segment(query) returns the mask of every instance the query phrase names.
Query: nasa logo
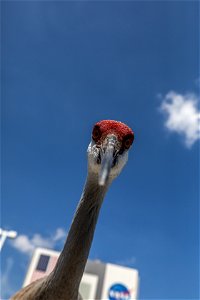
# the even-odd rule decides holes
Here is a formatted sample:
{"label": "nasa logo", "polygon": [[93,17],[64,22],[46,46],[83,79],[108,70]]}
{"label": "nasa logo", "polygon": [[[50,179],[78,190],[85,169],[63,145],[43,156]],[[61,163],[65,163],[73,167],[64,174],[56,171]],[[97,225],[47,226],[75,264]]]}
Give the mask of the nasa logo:
{"label": "nasa logo", "polygon": [[109,290],[108,297],[109,295],[109,300],[130,300],[131,298],[130,292],[129,291],[126,286],[125,286],[121,284],[115,284],[111,286]]}

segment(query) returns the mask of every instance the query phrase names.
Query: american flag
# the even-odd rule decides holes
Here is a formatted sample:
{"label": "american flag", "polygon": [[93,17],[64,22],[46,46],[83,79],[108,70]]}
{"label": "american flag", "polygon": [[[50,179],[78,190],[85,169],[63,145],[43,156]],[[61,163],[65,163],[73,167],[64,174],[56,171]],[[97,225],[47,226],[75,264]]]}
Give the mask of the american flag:
{"label": "american flag", "polygon": [[58,255],[53,256],[53,255],[40,254],[37,258],[36,264],[33,267],[30,278],[28,283],[30,283],[47,275],[51,273],[51,272],[54,268],[58,259]]}

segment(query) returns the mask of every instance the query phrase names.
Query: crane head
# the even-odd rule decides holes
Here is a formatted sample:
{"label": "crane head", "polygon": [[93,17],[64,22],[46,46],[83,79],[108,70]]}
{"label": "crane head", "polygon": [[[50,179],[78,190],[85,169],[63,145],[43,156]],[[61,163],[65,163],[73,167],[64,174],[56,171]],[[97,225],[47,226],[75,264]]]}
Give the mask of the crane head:
{"label": "crane head", "polygon": [[89,145],[88,150],[88,166],[89,172],[93,174],[98,176],[98,182],[100,186],[104,186],[108,181],[112,180],[120,173],[127,161],[128,157],[128,151],[132,144],[134,139],[134,134],[131,128],[130,128],[125,124],[121,122],[112,120],[102,120],[94,125],[92,133],[92,139]]}

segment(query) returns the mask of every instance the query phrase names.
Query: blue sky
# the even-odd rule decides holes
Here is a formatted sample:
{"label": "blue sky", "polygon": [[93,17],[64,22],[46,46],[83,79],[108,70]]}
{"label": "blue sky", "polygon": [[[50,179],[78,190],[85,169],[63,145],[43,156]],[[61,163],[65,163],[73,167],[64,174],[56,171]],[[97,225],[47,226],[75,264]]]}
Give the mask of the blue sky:
{"label": "blue sky", "polygon": [[116,119],[126,123],[135,131],[135,143],[130,152],[128,164],[109,190],[103,205],[89,258],[138,268],[140,275],[140,299],[199,299],[199,281],[199,242],[198,151],[199,129],[197,121],[199,117],[198,104],[199,75],[198,70],[198,2],[187,1],[97,2],[84,1],[56,2],[51,1],[20,2],[10,1],[1,3],[2,55],[2,223],[2,228],[18,230],[18,237],[14,242],[6,241],[1,257],[2,295],[4,299],[21,287],[30,258],[29,254],[35,246],[40,245],[61,249],[84,184],[87,167],[86,152],[93,124],[102,119]]}

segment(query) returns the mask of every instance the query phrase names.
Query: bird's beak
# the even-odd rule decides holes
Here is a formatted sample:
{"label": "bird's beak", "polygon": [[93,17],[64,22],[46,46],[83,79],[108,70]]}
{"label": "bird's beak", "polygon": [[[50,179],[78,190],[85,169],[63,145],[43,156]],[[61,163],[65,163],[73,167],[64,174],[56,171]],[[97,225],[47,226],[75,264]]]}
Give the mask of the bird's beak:
{"label": "bird's beak", "polygon": [[111,169],[113,165],[114,157],[115,159],[114,155],[116,151],[117,138],[113,135],[109,137],[108,136],[106,144],[103,148],[100,155],[101,155],[101,168],[99,174],[99,181],[98,181],[100,186],[104,186],[108,179],[110,172]]}

